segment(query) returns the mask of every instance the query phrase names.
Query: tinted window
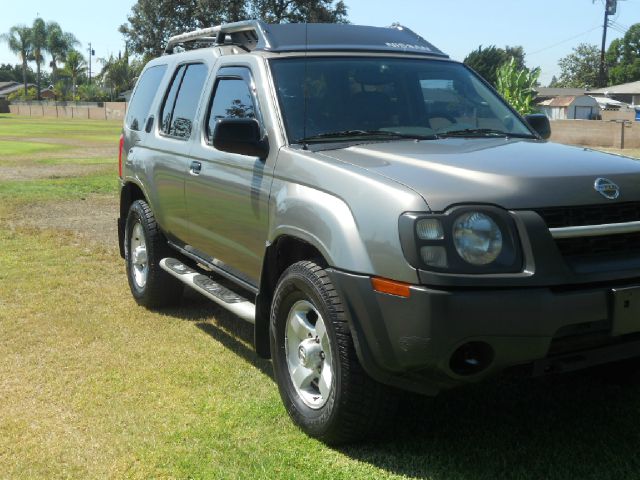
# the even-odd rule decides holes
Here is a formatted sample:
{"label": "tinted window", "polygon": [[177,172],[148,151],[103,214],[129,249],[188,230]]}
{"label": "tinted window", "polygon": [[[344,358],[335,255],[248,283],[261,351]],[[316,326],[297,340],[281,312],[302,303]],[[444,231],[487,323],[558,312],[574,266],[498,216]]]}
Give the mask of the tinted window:
{"label": "tinted window", "polygon": [[185,139],[190,136],[198,104],[207,75],[208,70],[206,65],[202,64],[193,64],[188,66],[183,77],[174,108],[171,120],[171,124],[168,134]]}
{"label": "tinted window", "polygon": [[138,83],[133,97],[129,105],[128,110],[126,124],[131,130],[141,130],[145,124],[150,108],[159,86],[167,68],[167,65],[158,65],[149,68],[144,72]]}
{"label": "tinted window", "polygon": [[211,136],[215,127],[216,120],[224,118],[255,118],[255,109],[249,86],[244,79],[224,79],[218,81],[210,111],[207,129],[207,135],[211,144]]}
{"label": "tinted window", "polygon": [[461,64],[424,59],[402,58],[342,58],[299,58],[271,60],[271,66],[289,140],[294,143],[311,137],[313,141],[336,141],[329,135],[351,131],[380,131],[405,135],[428,136],[473,130],[495,130],[515,135],[531,136],[531,132],[504,102],[470,71]]}
{"label": "tinted window", "polygon": [[160,119],[161,117],[161,128],[163,132],[168,133],[171,125],[171,118],[175,104],[175,100],[181,83],[186,66],[182,64],[178,69],[175,74],[161,110]]}

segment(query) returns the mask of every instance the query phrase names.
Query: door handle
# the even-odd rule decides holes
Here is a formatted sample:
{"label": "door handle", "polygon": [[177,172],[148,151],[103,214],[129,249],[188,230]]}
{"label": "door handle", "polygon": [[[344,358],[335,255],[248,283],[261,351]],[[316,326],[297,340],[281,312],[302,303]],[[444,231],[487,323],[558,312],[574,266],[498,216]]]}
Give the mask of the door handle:
{"label": "door handle", "polygon": [[201,163],[197,161],[193,161],[190,166],[189,173],[192,175],[196,176],[200,174],[201,172],[202,165]]}

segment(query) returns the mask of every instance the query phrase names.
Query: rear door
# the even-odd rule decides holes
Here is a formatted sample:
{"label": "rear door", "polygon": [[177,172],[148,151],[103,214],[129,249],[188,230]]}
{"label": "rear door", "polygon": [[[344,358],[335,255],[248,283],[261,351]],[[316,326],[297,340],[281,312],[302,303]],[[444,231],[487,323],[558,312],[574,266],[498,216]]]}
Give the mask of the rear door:
{"label": "rear door", "polygon": [[147,171],[147,182],[156,219],[165,233],[170,239],[179,241],[187,237],[188,230],[187,214],[184,195],[185,177],[189,167],[188,153],[192,143],[188,141],[192,137],[194,120],[208,73],[207,63],[191,62],[177,65],[163,98],[158,114],[155,138],[148,152]]}
{"label": "rear door", "polygon": [[212,88],[212,92],[202,123],[203,133],[199,142],[195,142],[191,154],[192,163],[186,182],[186,201],[191,230],[189,243],[201,256],[250,284],[257,285],[261,268],[268,228],[268,199],[275,155],[265,159],[218,151],[212,145],[211,137],[216,120],[222,118],[255,118],[260,122],[263,134],[267,134],[251,68],[247,66],[224,66],[218,69]]}

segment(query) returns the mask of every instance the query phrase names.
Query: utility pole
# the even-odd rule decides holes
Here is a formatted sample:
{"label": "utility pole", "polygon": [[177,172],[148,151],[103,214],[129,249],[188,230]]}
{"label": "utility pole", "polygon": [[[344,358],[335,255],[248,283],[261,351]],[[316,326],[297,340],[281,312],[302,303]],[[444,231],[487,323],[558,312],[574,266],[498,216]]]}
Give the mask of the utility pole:
{"label": "utility pole", "polygon": [[617,0],[606,0],[604,16],[603,33],[601,51],[600,65],[599,72],[599,86],[602,87],[606,86],[605,63],[605,58],[606,40],[608,25],[608,21],[609,16],[615,15],[617,10]]}
{"label": "utility pole", "polygon": [[89,44],[88,52],[89,56],[89,79],[88,77],[89,84],[91,84],[92,72],[92,58],[95,54],[95,50],[93,48],[92,50],[92,45],[90,41]]}

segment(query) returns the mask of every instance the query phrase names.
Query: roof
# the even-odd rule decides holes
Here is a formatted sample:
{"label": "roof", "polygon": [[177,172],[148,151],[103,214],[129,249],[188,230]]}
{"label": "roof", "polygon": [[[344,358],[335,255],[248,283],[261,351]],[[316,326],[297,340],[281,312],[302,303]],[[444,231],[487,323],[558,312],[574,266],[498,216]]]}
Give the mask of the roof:
{"label": "roof", "polygon": [[594,98],[598,103],[601,108],[614,107],[629,107],[629,105],[623,102],[622,102],[612,99],[606,97],[596,96],[591,97]]}
{"label": "roof", "polygon": [[272,45],[264,50],[275,52],[336,50],[394,52],[446,56],[442,51],[408,28],[397,25],[388,28],[343,24],[328,24],[288,24],[268,25],[267,30]]}
{"label": "roof", "polygon": [[0,82],[0,91],[1,91],[7,88],[17,85],[19,85],[19,82],[13,81],[8,81],[6,82]]}
{"label": "roof", "polygon": [[200,48],[216,45],[239,45],[248,51],[259,50],[270,52],[319,51],[357,51],[407,53],[434,56],[449,57],[423,38],[409,29],[398,24],[386,28],[345,24],[315,24],[311,23],[293,24],[279,24],[269,25],[257,20],[248,20],[184,33],[170,38],[164,53],[173,53],[176,47],[189,48]]}
{"label": "roof", "polygon": [[558,88],[542,87],[538,87],[536,90],[539,97],[547,97],[570,96],[579,96],[585,94],[585,89],[575,88]]}
{"label": "roof", "polygon": [[623,84],[610,86],[590,91],[590,93],[613,94],[623,94],[640,95],[640,80],[635,82],[627,83]]}
{"label": "roof", "polygon": [[559,97],[551,98],[538,103],[538,105],[542,106],[557,107],[568,107],[576,100],[576,96],[561,96]]}
{"label": "roof", "polygon": [[[16,82],[14,82],[15,84],[11,86],[4,88],[5,89],[0,88],[0,97],[5,97],[16,91],[24,89],[24,85]],[[27,87],[28,88],[35,87],[35,85],[28,82]],[[4,83],[8,83],[10,82],[6,82]]]}

